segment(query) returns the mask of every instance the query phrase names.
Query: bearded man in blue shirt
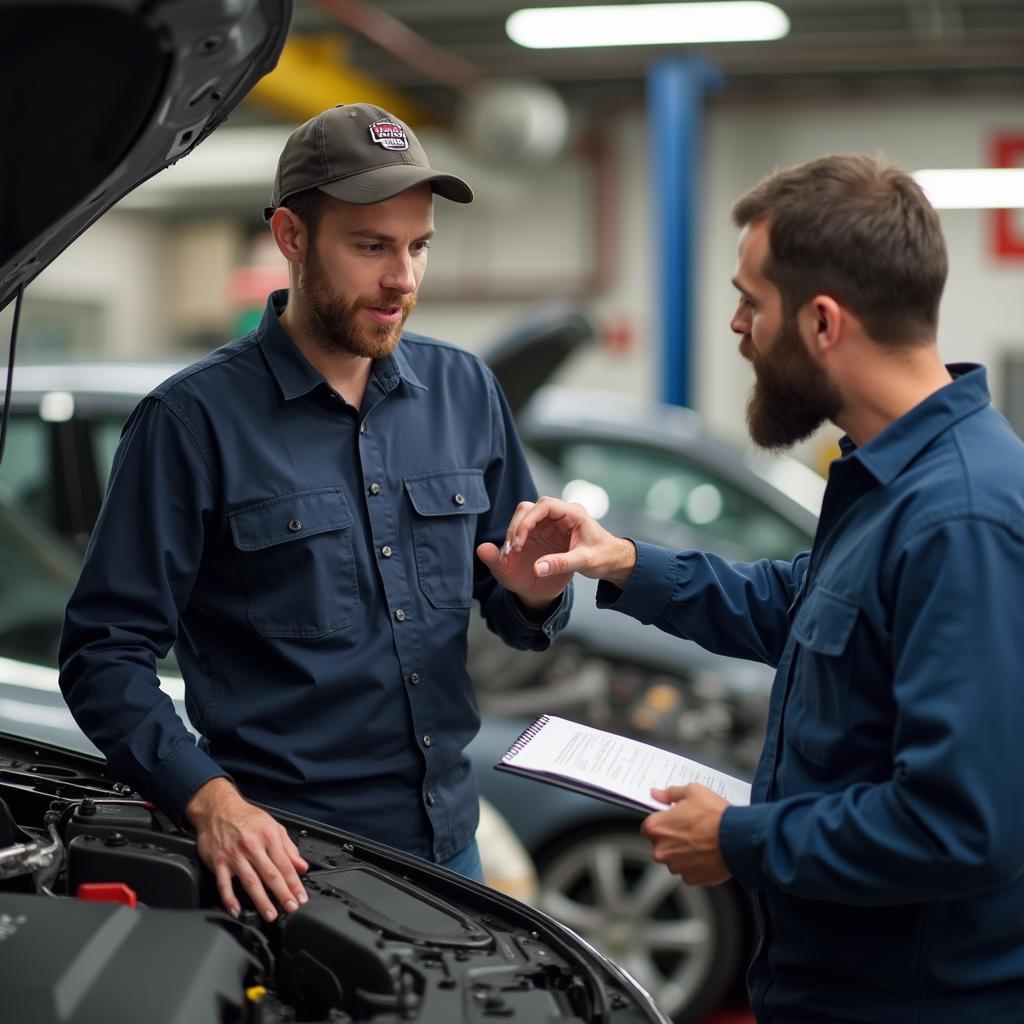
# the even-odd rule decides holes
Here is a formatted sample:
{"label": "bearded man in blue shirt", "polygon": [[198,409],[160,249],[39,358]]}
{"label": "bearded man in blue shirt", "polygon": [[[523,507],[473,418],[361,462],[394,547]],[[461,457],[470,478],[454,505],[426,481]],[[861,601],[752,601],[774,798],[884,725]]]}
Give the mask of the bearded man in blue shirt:
{"label": "bearded man in blue shirt", "polygon": [[829,420],[843,429],[842,456],[832,464],[814,547],[791,560],[736,564],[695,550],[676,553],[609,535],[578,506],[546,499],[515,514],[507,533],[514,550],[539,528],[563,531],[562,553],[537,560],[539,579],[578,571],[601,580],[597,602],[726,654],[776,666],[766,738],[748,806],[731,806],[699,784],[653,792],[670,807],[648,817],[643,826],[657,860],[691,884],[718,884],[732,877],[752,893],[762,934],[747,980],[756,1019],[771,1024],[1018,1024],[1024,1020],[1024,825],[1020,762],[1024,709],[1024,446],[991,405],[983,368],[965,364],[944,366],[936,345],[937,317],[948,261],[938,218],[912,177],[863,156],[833,156],[775,173],[736,202],[733,213],[741,232],[735,285],[741,296],[731,326],[757,377],[747,411],[751,437],[765,448],[786,448]]}
{"label": "bearded man in blue shirt", "polygon": [[[105,501],[66,618],[61,647],[61,688],[77,720],[117,773],[177,820],[190,821],[228,912],[240,913],[235,877],[268,921],[308,899],[299,876],[307,867],[286,831],[250,800],[269,804],[372,838],[481,879],[475,839],[479,793],[464,751],[480,721],[465,660],[470,605],[476,599],[489,627],[515,648],[543,650],[566,621],[572,596],[564,580],[537,580],[528,561],[497,548],[518,502],[537,496],[506,403],[492,374],[479,359],[462,350],[402,331],[426,269],[435,194],[464,204],[474,197],[464,180],[434,170],[409,127],[377,106],[352,103],[329,109],[294,131],[282,152],[267,220],[288,265],[290,288],[271,295],[260,326],[174,376],[148,395],[126,423]],[[158,686],[154,663],[174,645],[185,684],[187,714],[203,740],[197,745]]]}

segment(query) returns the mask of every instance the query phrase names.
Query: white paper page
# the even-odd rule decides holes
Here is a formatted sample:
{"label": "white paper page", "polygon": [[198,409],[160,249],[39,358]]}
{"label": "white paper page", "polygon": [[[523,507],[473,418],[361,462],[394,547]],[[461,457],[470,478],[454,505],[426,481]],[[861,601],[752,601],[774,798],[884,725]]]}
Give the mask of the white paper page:
{"label": "white paper page", "polygon": [[664,807],[651,797],[650,788],[699,783],[711,789],[733,804],[750,804],[750,785],[741,780],[679,755],[627,738],[553,716],[545,716],[545,722],[520,749],[511,751],[502,758],[503,763],[558,776],[573,781],[586,783],[635,800],[653,809]]}

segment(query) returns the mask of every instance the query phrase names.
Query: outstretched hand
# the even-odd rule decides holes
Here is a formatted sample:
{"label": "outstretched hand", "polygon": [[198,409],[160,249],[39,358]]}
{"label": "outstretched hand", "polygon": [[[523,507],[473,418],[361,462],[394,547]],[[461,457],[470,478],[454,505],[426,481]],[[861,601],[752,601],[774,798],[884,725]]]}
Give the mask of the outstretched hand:
{"label": "outstretched hand", "polygon": [[[636,550],[631,541],[617,537],[605,530],[580,504],[542,496],[536,503],[521,502],[511,520],[502,552],[517,581],[557,581],[563,589],[574,571],[594,579],[604,579],[622,588],[626,585],[636,562]],[[497,551],[494,545],[481,545],[477,553],[499,579],[504,581],[482,549],[489,548],[494,550],[486,553],[493,558]]]}
{"label": "outstretched hand", "polygon": [[[561,532],[548,523],[537,530],[519,548],[511,548],[507,539],[501,549],[491,542],[481,543],[476,550],[477,555],[503,587],[514,594],[527,607],[538,609],[546,607],[558,599],[571,580],[571,572],[549,572],[542,575],[537,573],[536,566],[561,550]],[[517,507],[516,518],[527,509],[534,507],[533,502],[521,502]]]}

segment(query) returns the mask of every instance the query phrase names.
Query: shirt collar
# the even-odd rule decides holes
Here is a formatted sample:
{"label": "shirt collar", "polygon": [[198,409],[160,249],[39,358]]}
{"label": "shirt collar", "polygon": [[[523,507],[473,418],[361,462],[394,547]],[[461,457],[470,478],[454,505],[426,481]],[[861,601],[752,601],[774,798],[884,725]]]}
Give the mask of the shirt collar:
{"label": "shirt collar", "polygon": [[846,435],[840,439],[839,444],[844,458],[859,461],[881,485],[886,486],[933,440],[963,418],[988,405],[991,401],[984,367],[976,364],[947,364],[947,368],[954,380],[948,385],[941,388],[891,424],[859,449]]}
{"label": "shirt collar", "polygon": [[425,391],[429,390],[428,386],[422,383],[413,372],[406,353],[400,343],[390,356],[377,362],[382,365],[390,363],[401,378],[411,385]]}
{"label": "shirt collar", "polygon": [[[284,398],[288,400],[305,395],[325,382],[324,378],[306,359],[280,322],[279,318],[287,303],[288,291],[283,289],[271,292],[261,321],[257,329],[257,336],[268,365]],[[372,371],[386,393],[398,385],[399,378],[422,390],[429,390],[415,375],[400,344],[392,354],[374,361]]]}

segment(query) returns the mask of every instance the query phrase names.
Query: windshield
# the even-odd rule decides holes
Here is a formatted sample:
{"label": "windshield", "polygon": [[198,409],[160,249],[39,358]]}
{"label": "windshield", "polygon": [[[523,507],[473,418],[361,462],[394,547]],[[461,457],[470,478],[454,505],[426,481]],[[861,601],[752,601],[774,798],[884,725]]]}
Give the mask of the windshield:
{"label": "windshield", "polygon": [[55,665],[65,605],[78,577],[80,562],[76,553],[61,541],[36,528],[25,512],[0,503],[0,656],[47,665]]}
{"label": "windshield", "polygon": [[749,561],[762,557],[787,559],[811,546],[811,534],[764,503],[751,489],[743,488],[708,466],[685,458],[682,454],[627,441],[591,439],[584,441],[530,441],[534,448],[561,468],[567,480],[562,497],[581,502],[598,518],[611,509],[625,516],[631,511],[643,517],[629,526],[643,534],[646,525],[678,524],[687,528],[697,545]]}

